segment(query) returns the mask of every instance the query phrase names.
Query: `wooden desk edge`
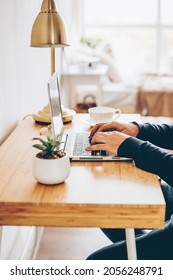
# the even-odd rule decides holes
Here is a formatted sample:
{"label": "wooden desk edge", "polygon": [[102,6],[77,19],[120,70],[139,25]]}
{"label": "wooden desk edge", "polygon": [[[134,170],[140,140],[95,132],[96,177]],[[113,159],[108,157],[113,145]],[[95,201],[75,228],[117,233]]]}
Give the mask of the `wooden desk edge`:
{"label": "wooden desk edge", "polygon": [[33,226],[70,227],[86,227],[125,228],[145,228],[147,224],[147,228],[159,228],[164,225],[165,207],[164,205],[158,205],[148,208],[148,205],[139,208],[136,215],[136,207],[131,205],[124,207],[119,207],[111,205],[111,207],[108,206],[105,214],[105,207],[100,206],[96,205],[90,206],[88,211],[88,205],[81,205],[81,207],[75,207],[76,204],[56,205],[52,208],[47,205],[37,206],[22,205],[18,205],[11,207],[11,205],[6,204],[0,206],[0,213],[3,213],[0,217],[0,225],[18,225]]}

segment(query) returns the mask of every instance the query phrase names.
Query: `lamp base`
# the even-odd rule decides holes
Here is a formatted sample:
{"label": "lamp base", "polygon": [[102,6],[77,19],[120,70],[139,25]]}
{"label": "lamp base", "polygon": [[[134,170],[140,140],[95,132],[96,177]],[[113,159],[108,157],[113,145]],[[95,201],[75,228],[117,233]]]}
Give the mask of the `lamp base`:
{"label": "lamp base", "polygon": [[[47,124],[47,125],[51,123],[51,117],[49,104],[42,109],[44,110],[39,110],[38,113],[34,114],[32,114],[32,118],[36,121],[35,122],[43,124]],[[62,107],[63,123],[67,123],[72,121],[74,116],[77,113],[74,110],[66,108],[63,105]]]}
{"label": "lamp base", "polygon": [[44,110],[39,110],[38,113],[32,115],[33,119],[37,122],[45,124],[50,124],[51,122],[50,108],[49,105],[46,106],[42,109]]}

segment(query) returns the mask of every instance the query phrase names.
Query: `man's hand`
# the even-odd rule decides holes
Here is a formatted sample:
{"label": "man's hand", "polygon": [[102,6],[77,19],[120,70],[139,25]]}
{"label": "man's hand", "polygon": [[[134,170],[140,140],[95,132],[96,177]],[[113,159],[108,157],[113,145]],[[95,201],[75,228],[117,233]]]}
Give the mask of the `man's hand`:
{"label": "man's hand", "polygon": [[98,132],[105,132],[116,131],[121,132],[130,136],[136,137],[139,131],[139,127],[137,125],[130,123],[127,124],[118,122],[113,122],[109,123],[102,123],[95,125],[90,134],[89,138],[90,142],[91,142],[94,135]]}
{"label": "man's hand", "polygon": [[117,153],[118,149],[122,142],[129,137],[130,137],[129,135],[116,131],[112,131],[107,132],[96,132],[93,136],[91,140],[91,146],[90,146],[85,149],[88,151],[105,150],[113,154],[117,155]]}

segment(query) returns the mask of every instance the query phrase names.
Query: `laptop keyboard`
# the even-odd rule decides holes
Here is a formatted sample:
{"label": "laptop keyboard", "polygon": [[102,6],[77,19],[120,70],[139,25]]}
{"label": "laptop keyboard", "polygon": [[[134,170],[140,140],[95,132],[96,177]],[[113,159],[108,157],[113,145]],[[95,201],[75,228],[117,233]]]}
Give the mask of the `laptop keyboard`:
{"label": "laptop keyboard", "polygon": [[76,135],[74,146],[73,152],[73,156],[86,156],[91,155],[91,152],[85,150],[86,147],[90,145],[89,140],[87,135],[81,134],[80,133]]}

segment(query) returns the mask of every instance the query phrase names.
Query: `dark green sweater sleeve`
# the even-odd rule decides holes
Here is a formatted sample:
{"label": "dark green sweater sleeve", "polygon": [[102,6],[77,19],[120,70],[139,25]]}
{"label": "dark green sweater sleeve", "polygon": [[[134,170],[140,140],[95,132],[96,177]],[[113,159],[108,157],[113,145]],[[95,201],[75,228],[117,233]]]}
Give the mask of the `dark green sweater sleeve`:
{"label": "dark green sweater sleeve", "polygon": [[137,167],[138,167],[146,171],[156,174],[162,179],[166,182],[173,187],[173,155],[165,152],[161,149],[155,145],[147,141],[141,140],[133,137],[129,137],[121,144],[118,150],[118,156],[129,157],[133,159]]}

